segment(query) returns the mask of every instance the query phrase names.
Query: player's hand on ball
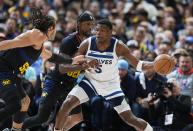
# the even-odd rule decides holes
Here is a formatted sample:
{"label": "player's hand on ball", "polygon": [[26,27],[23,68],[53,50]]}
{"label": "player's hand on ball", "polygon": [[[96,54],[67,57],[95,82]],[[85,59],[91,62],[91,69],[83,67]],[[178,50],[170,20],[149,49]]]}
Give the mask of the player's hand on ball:
{"label": "player's hand on ball", "polygon": [[155,58],[153,65],[154,63],[154,69],[158,74],[162,75],[166,75],[172,72],[175,66],[175,62],[174,58],[166,54],[162,54],[158,56]]}

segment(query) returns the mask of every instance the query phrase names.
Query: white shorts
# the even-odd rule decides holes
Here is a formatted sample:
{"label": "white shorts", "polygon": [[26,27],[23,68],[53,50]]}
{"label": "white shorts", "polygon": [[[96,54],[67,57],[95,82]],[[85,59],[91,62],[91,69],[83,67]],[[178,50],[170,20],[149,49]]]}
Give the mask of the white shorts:
{"label": "white shorts", "polygon": [[79,99],[80,103],[83,103],[88,101],[95,96],[101,95],[102,96],[106,99],[106,101],[110,103],[111,107],[112,107],[119,113],[123,112],[127,110],[131,110],[129,104],[126,102],[124,94],[120,87],[120,86],[119,82],[112,81],[107,83],[108,82],[100,82],[100,83],[96,81],[92,80],[88,80],[87,78],[84,78],[80,83],[73,88],[69,94],[70,95],[76,96]]}

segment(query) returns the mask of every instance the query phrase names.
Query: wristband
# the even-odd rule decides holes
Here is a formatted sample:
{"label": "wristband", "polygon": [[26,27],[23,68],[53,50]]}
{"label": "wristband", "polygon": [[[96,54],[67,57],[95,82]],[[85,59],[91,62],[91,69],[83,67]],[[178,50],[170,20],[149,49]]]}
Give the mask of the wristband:
{"label": "wristband", "polygon": [[73,60],[72,58],[67,58],[60,55],[56,54],[53,53],[51,58],[48,59],[48,61],[58,64],[72,64]]}

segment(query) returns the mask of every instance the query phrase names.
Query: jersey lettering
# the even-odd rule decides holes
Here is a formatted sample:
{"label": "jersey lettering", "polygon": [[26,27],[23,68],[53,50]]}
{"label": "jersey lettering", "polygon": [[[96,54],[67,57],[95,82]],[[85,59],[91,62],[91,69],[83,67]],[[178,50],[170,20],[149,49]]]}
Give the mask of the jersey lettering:
{"label": "jersey lettering", "polygon": [[98,59],[98,63],[101,64],[112,64],[112,60],[108,60]]}
{"label": "jersey lettering", "polygon": [[93,70],[85,72],[85,76],[89,78],[90,77],[94,79],[102,82],[105,81],[115,80],[119,81],[118,67],[117,69],[116,65],[118,60],[115,47],[116,49],[117,40],[113,38],[111,38],[111,42],[108,48],[103,51],[101,51],[97,48],[96,37],[91,37],[89,41],[88,51],[87,49],[86,57],[88,57],[92,58],[97,59],[99,66],[99,67]]}
{"label": "jersey lettering", "polygon": [[69,72],[68,71],[67,76],[75,78],[79,78],[78,77],[80,73],[80,71],[75,71],[77,72]]}
{"label": "jersey lettering", "polygon": [[26,62],[22,65],[24,66],[19,67],[19,70],[22,75],[30,66],[28,62]]}

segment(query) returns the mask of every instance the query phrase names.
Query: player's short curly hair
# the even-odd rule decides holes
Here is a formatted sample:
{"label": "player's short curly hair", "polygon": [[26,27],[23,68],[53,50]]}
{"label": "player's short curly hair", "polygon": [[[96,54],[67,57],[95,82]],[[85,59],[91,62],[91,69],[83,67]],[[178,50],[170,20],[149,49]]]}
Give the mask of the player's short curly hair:
{"label": "player's short curly hair", "polygon": [[100,24],[98,25],[103,25],[107,26],[111,31],[113,27],[111,22],[107,19],[102,19],[98,21],[97,24],[97,25]]}

